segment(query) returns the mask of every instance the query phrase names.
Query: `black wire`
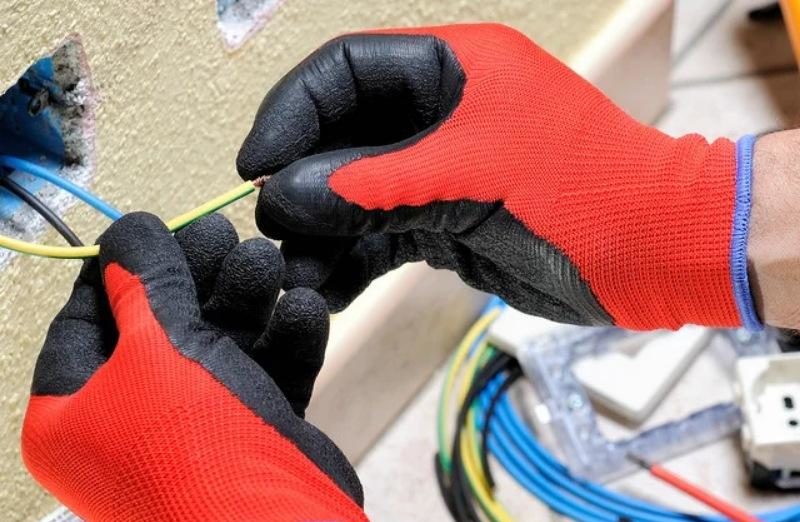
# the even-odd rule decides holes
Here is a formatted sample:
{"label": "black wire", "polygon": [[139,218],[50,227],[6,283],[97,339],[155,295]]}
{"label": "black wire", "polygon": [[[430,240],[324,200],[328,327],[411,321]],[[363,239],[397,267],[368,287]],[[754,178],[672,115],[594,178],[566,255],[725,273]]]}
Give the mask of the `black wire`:
{"label": "black wire", "polygon": [[488,464],[488,442],[490,422],[494,414],[500,399],[509,388],[523,375],[522,370],[516,360],[513,360],[515,364],[509,365],[508,372],[504,380],[493,395],[485,412],[481,432],[480,464],[490,489],[494,489],[495,483],[491,470]]}
{"label": "black wire", "polygon": [[487,377],[490,371],[493,373],[503,367],[497,361],[499,354],[492,357],[482,369],[477,373],[459,410],[455,426],[451,451],[451,473],[449,479],[449,485],[446,489],[447,497],[444,502],[452,507],[451,514],[456,522],[480,522],[472,501],[472,493],[463,475],[463,468],[459,443],[461,434],[461,428],[465,420],[464,406],[470,404],[473,399],[477,395],[474,390],[480,386],[481,388],[488,382]]}
{"label": "black wire", "polygon": [[460,449],[453,448],[452,464],[451,485],[452,499],[456,514],[455,520],[458,522],[481,522],[478,516],[472,500],[472,492],[464,476],[463,464],[462,463]]}
{"label": "black wire", "polygon": [[[473,402],[493,378],[510,364],[516,363],[514,359],[507,354],[498,351],[476,375],[458,412],[452,447],[452,470],[450,480],[449,499],[453,507],[452,513],[456,522],[480,522],[473,501],[473,493],[464,474],[460,444],[461,431]],[[448,500],[444,499],[447,505]]]}
{"label": "black wire", "polygon": [[437,482],[439,487],[440,493],[450,514],[454,520],[457,520],[457,515],[453,501],[453,497],[451,487],[449,483],[449,479],[442,465],[439,451],[434,456],[434,466],[436,473]]}
{"label": "black wire", "polygon": [[72,246],[83,246],[83,243],[71,228],[48,206],[36,196],[11,179],[6,175],[0,175],[0,185],[24,202],[41,216]]}

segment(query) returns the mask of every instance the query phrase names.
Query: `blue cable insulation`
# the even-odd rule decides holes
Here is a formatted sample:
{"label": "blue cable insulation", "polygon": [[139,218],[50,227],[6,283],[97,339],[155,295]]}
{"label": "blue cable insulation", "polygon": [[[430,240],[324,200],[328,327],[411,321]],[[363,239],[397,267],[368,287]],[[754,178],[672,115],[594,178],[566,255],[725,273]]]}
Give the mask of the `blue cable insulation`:
{"label": "blue cable insulation", "polygon": [[586,487],[584,481],[571,476],[566,469],[551,469],[540,454],[534,451],[520,438],[522,434],[508,425],[507,412],[502,411],[499,404],[496,413],[498,422],[504,426],[497,431],[504,434],[505,439],[502,443],[509,442],[517,447],[520,454],[524,455],[525,461],[531,471],[541,474],[555,493],[555,488],[560,488],[574,496],[581,501],[595,506],[608,516],[617,521],[624,509],[624,515],[632,520],[647,522],[671,522],[675,520],[673,512],[651,506],[638,501],[635,503],[644,505],[629,506],[610,495],[605,496]]}
{"label": "blue cable insulation", "polygon": [[[674,511],[664,507],[618,493],[599,484],[572,476],[567,467],[560,462],[540,444],[527,425],[514,410],[506,393],[499,401],[490,428],[487,444],[490,451],[515,480],[552,509],[580,522],[618,521],[621,517],[637,522],[679,522],[684,521],[725,522],[724,518],[717,516],[688,514]],[[491,381],[475,405],[475,430],[480,428],[491,397],[503,381],[499,376]],[[758,515],[765,522],[787,522],[800,521],[800,505],[794,505]],[[499,305],[493,299],[487,309]]]}
{"label": "blue cable insulation", "polygon": [[[497,408],[498,420],[505,420],[516,426],[511,429],[522,430],[526,440],[532,444],[520,451],[526,455],[535,452],[541,455],[546,455],[549,461],[556,462],[550,454],[539,445],[522,420],[512,410],[509,402],[506,397]],[[624,500],[617,509],[619,514],[635,520],[647,521],[654,519],[650,516],[644,517],[634,511],[627,505],[632,501],[637,504],[648,504],[641,501],[615,493],[597,484],[586,481],[583,485],[590,484],[594,492],[605,496],[612,501]],[[793,521],[800,515],[800,508],[794,506],[789,508],[785,508],[776,512],[772,512],[761,516],[762,520],[785,520],[787,516]],[[722,521],[726,519],[718,517],[690,515],[667,510],[664,510],[675,521],[688,520]],[[559,464],[563,476],[568,480],[575,480],[566,469]],[[663,510],[655,505],[648,505],[652,508]]]}
{"label": "blue cable insulation", "polygon": [[[553,458],[541,445],[536,439],[529,435],[527,428],[511,421],[509,413],[510,407],[506,407],[499,411],[498,421],[502,423],[504,429],[510,432],[512,440],[519,446],[535,467],[541,471],[550,480],[571,492],[583,500],[594,503],[608,510],[616,509],[620,503],[626,505],[637,518],[644,518],[653,522],[666,522],[673,519],[674,511],[629,497],[624,496],[584,479],[573,476],[565,466]],[[508,406],[508,398],[504,396],[501,400]]]}
{"label": "blue cable insulation", "polygon": [[[541,499],[552,509],[561,514],[581,522],[618,522],[618,517],[611,513],[596,508],[575,498],[567,492],[549,483],[545,477],[534,468],[526,465],[527,457],[524,452],[511,441],[507,432],[498,430],[490,435],[487,446],[503,465],[521,485],[535,496]],[[485,402],[479,407],[481,419],[483,417],[483,410],[486,406]]]}
{"label": "blue cable insulation", "polygon": [[[565,467],[540,445],[524,422],[516,413],[506,395],[501,398],[492,421],[488,446],[492,453],[515,480],[554,510],[580,521],[606,520],[609,515],[614,522],[621,517],[643,522],[682,521],[693,521],[724,522],[724,518],[713,516],[700,516],[677,512],[614,492],[598,484],[573,477]],[[758,515],[764,522],[788,522],[800,520],[800,504]],[[586,503],[592,503],[604,513],[603,518],[587,518],[585,508],[569,499],[579,496]],[[488,402],[487,396],[499,385],[496,381],[487,388],[487,392],[477,404],[477,410],[481,419]],[[564,495],[568,483],[570,496]]]}
{"label": "blue cable insulation", "polygon": [[504,443],[505,433],[499,432],[490,439],[488,444],[492,454],[496,456],[506,470],[527,490],[542,501],[551,509],[578,522],[618,522],[618,518],[606,514],[595,516],[590,514],[580,505],[566,498],[562,497],[557,493],[553,494],[552,489],[548,487],[546,483],[521,465],[520,455],[514,455],[509,445]]}
{"label": "blue cable insulation", "polygon": [[90,192],[64,178],[57,175],[49,170],[34,163],[16,157],[4,155],[0,155],[0,165],[12,169],[22,171],[36,177],[40,178],[49,182],[68,192],[86,203],[113,220],[117,220],[123,216],[123,213]]}

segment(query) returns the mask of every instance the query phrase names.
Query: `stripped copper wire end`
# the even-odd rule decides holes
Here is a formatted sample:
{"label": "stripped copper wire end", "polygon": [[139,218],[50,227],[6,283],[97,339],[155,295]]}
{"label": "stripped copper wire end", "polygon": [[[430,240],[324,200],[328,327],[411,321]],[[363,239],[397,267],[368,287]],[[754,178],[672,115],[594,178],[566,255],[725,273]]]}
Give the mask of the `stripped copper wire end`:
{"label": "stripped copper wire end", "polygon": [[258,188],[262,187],[266,181],[268,176],[264,175],[257,178],[252,181],[253,185]]}

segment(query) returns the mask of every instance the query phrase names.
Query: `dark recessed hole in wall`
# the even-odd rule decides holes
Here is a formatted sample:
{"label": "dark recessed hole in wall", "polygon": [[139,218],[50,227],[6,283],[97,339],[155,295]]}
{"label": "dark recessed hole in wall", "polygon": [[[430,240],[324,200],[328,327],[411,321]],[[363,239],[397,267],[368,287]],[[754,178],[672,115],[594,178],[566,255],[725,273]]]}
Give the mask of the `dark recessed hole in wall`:
{"label": "dark recessed hole in wall", "polygon": [[[50,54],[37,60],[10,86],[0,96],[0,155],[14,156],[44,167],[80,185],[89,183],[93,164],[94,108],[95,99],[82,46],[77,37],[70,37]],[[4,189],[0,189],[0,233],[29,241],[44,229],[44,220]],[[34,193],[58,213],[62,214],[76,200],[40,180],[22,172],[0,168],[0,175],[9,176],[29,191]],[[0,249],[0,265],[4,264],[11,254]]]}

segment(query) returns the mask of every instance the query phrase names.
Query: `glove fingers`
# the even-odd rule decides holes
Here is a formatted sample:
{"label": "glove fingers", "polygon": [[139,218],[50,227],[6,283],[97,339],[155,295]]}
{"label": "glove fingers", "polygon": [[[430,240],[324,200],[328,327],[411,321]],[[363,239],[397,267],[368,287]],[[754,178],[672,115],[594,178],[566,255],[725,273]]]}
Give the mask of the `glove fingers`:
{"label": "glove fingers", "polygon": [[211,295],[218,274],[226,257],[239,243],[238,235],[234,227],[227,218],[220,214],[215,213],[204,217],[177,232],[175,237],[184,253],[190,271],[193,277],[197,291],[199,301],[204,304]]}
{"label": "glove fingers", "polygon": [[418,261],[422,259],[415,236],[411,234],[372,234],[359,239],[347,250],[339,252],[337,256],[331,258],[330,251],[307,248],[298,256],[292,242],[287,242],[284,251],[287,261],[287,274],[284,284],[285,288],[291,288],[303,285],[303,281],[312,281],[327,302],[331,312],[339,312],[345,308],[375,279],[407,262]]}
{"label": "glove fingers", "polygon": [[232,337],[243,350],[249,351],[254,341],[265,329],[279,293],[284,273],[284,261],[277,247],[267,239],[259,238],[244,241],[231,250],[223,261],[210,296],[203,308],[203,317]]}
{"label": "glove fingers", "polygon": [[311,55],[278,83],[266,96],[256,116],[254,124],[239,153],[237,165],[240,174],[245,180],[271,174],[310,153],[366,145],[383,145],[403,140],[432,125],[452,109],[463,83],[463,75],[453,55],[441,41],[427,35],[395,35],[362,34],[344,36],[328,43]]}
{"label": "glove fingers", "polygon": [[286,263],[286,273],[282,287],[287,290],[292,288],[301,287],[319,289],[324,283],[343,257],[350,251],[359,240],[355,238],[295,236],[281,243],[281,251]]}
{"label": "glove fingers", "polygon": [[68,301],[51,323],[43,348],[37,360],[32,385],[32,395],[69,395],[79,390],[93,374],[107,359],[117,340],[117,333],[113,325],[111,314],[101,281],[99,263],[96,259],[85,262],[75,283]]}
{"label": "glove fingers", "polygon": [[295,414],[302,418],[310,400],[315,380],[322,366],[329,332],[329,317],[324,299],[316,292],[307,288],[296,288],[285,293],[277,303],[268,330],[258,342],[253,355],[256,360],[272,378],[288,400]]}
{"label": "glove fingers", "polygon": [[142,314],[151,311],[162,325],[171,328],[184,328],[199,321],[200,313],[194,281],[181,247],[162,222],[155,216],[142,212],[136,212],[124,216],[113,223],[99,238],[100,260],[107,296],[121,336],[129,329],[136,328],[141,321]]}

